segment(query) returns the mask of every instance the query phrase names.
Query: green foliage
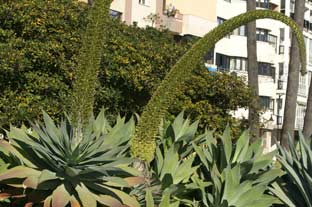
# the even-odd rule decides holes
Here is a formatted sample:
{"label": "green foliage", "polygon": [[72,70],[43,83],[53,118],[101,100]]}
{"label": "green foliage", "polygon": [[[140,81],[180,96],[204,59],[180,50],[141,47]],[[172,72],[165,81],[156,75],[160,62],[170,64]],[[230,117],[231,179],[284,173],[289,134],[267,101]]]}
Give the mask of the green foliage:
{"label": "green foliage", "polygon": [[86,6],[75,1],[61,0],[52,0],[47,2],[40,0],[12,0],[8,1],[4,0],[0,0],[0,95],[0,125],[7,125],[11,123],[18,125],[28,120],[37,120],[41,114],[41,109],[47,111],[51,116],[55,118],[59,117],[68,106],[68,101],[75,62],[74,56],[80,47],[80,34],[85,23],[85,16]]}
{"label": "green foliage", "polygon": [[205,138],[205,142],[200,145],[193,144],[197,155],[202,163],[200,170],[199,177],[194,177],[193,182],[197,184],[201,192],[203,205],[208,206],[228,206],[247,207],[251,206],[260,207],[268,207],[275,203],[278,203],[279,200],[270,195],[265,194],[269,184],[273,181],[284,173],[279,169],[271,169],[274,155],[277,153],[273,152],[267,154],[263,154],[263,149],[260,138],[249,146],[250,137],[248,131],[245,131],[240,137],[234,145],[228,127],[221,137],[221,142],[214,138],[211,131]]}
{"label": "green foliage", "polygon": [[77,124],[78,130],[84,126],[88,121],[88,119],[93,112],[93,108],[96,90],[97,80],[99,69],[103,45],[104,45],[108,37],[107,32],[109,30],[109,26],[108,21],[110,20],[109,15],[109,10],[112,0],[96,0],[93,5],[89,12],[88,19],[88,24],[85,32],[82,37],[82,44],[78,58],[78,64],[77,68],[75,72],[75,80],[73,86],[73,94],[71,102],[71,115],[75,124]]}
{"label": "green foliage", "polygon": [[203,57],[214,45],[218,41],[234,29],[247,23],[257,19],[268,18],[279,20],[291,27],[298,41],[300,49],[302,73],[306,73],[306,54],[303,35],[297,24],[290,18],[278,12],[274,12],[269,10],[255,10],[236,16],[222,24],[212,30],[201,39],[175,64],[161,84],[157,89],[143,112],[137,127],[136,133],[132,140],[131,147],[133,155],[143,160],[149,161],[153,160],[154,153],[156,148],[155,138],[157,134],[158,125],[170,106],[173,104],[176,97],[181,90],[181,88],[199,62]]}
{"label": "green foliage", "polygon": [[207,127],[212,130],[216,130],[220,133],[222,133],[228,123],[230,124],[233,133],[239,135],[244,128],[240,126],[240,122],[229,113],[238,109],[239,108],[246,108],[253,98],[251,95],[250,91],[241,77],[237,77],[226,73],[209,73],[204,68],[198,67],[192,74],[189,80],[188,79],[180,89],[185,93],[178,95],[174,105],[171,106],[168,110],[170,114],[175,114],[179,111],[183,110],[191,116],[192,120],[199,120],[199,128],[202,132]]}
{"label": "green foliage", "polygon": [[292,207],[301,206],[312,207],[312,146],[311,139],[305,139],[301,133],[298,144],[293,143],[293,139],[289,138],[289,150],[288,150],[281,146],[279,146],[280,156],[279,154],[278,159],[282,167],[286,174],[279,182],[273,185],[272,192],[282,200],[286,205]]}
{"label": "green foliage", "polygon": [[[22,164],[9,169],[0,174],[0,181],[4,184],[14,184],[15,187],[22,189],[29,203],[44,203],[44,206],[52,206],[65,207],[69,203],[73,206],[84,206],[97,207],[97,202],[107,206],[121,206],[122,204],[135,207],[139,205],[134,197],[128,196],[126,188],[139,183],[143,180],[136,175],[140,174],[134,169],[128,166],[133,160],[127,156],[128,142],[134,131],[134,120],[132,119],[125,123],[125,118],[118,118],[114,126],[109,125],[102,111],[95,120],[91,119],[86,129],[82,140],[78,142],[75,135],[73,126],[68,119],[63,121],[57,127],[50,117],[44,113],[44,124],[39,124],[33,125],[33,131],[13,127],[8,131],[7,135],[10,140],[10,144],[4,141],[0,145],[2,151],[6,156],[14,155],[20,160]],[[123,191],[119,190],[123,187]]]}
{"label": "green foliage", "polygon": [[136,187],[131,193],[137,196],[142,206],[172,206],[193,205],[192,194],[194,190],[191,185],[191,178],[196,172],[199,166],[193,166],[194,161],[194,157],[188,158],[194,150],[191,144],[191,140],[196,140],[195,134],[197,130],[198,122],[195,122],[191,124],[189,119],[183,119],[184,112],[181,112],[172,123],[165,122],[160,128],[160,134],[157,145],[155,159],[148,165],[144,167],[148,169],[145,178],[146,182],[142,185]]}
{"label": "green foliage", "polygon": [[[38,120],[41,116],[41,109],[45,110],[54,118],[61,117],[64,111],[79,110],[78,107],[82,107],[82,97],[86,99],[89,106],[93,99],[84,95],[76,95],[83,91],[77,88],[75,90],[75,104],[71,103],[69,96],[72,92],[72,81],[87,74],[79,73],[80,69],[76,69],[79,50],[81,46],[81,35],[88,19],[86,17],[87,10],[85,4],[78,4],[74,1],[50,1],[48,6],[39,0],[5,2],[0,8],[2,19],[1,25],[2,37],[0,41],[1,48],[0,75],[1,81],[0,85],[3,92],[0,96],[0,125],[6,125],[10,123],[18,125],[29,120]],[[115,20],[105,22],[110,29],[106,31],[109,38],[104,41],[98,84],[84,78],[84,83],[96,88],[94,111],[98,112],[104,106],[107,110],[108,118],[114,118],[117,114],[130,115],[134,113],[141,113],[144,107],[168,71],[185,52],[190,48],[194,41],[179,40],[168,31],[159,31],[154,28],[149,27],[145,29],[126,25]],[[235,123],[234,119],[229,115],[228,111],[239,106],[245,107],[250,100],[247,89],[240,80],[226,75],[219,74],[215,76],[207,72],[207,70],[198,66],[198,71],[191,76],[192,80],[183,87],[182,95],[176,100],[176,104],[169,110],[168,117],[174,117],[183,109],[191,114],[192,120],[201,119],[200,129],[204,129],[207,125],[218,128],[221,132],[226,123]],[[223,89],[222,84],[235,86],[229,91]],[[216,101],[219,97],[223,97],[224,101]],[[88,74],[94,78],[94,73],[89,71]],[[21,37],[14,33],[24,33]],[[14,16],[14,20],[5,15]],[[83,87],[83,85],[76,85],[75,87]],[[81,72],[88,73],[85,69]],[[31,56],[25,55],[31,52]],[[78,115],[72,117],[78,119]],[[40,20],[40,24],[35,23]]]}
{"label": "green foliage", "polygon": [[99,76],[99,81],[101,85],[97,88],[96,105],[97,110],[104,106],[110,114],[115,115],[119,113],[126,114],[137,113],[141,113],[144,107],[163,78],[170,68],[191,46],[191,42],[187,41],[176,41],[171,33],[167,31],[159,31],[154,28],[149,27],[145,28],[140,28],[133,26],[128,26],[115,20],[110,23],[110,28],[108,32],[109,40],[104,46],[101,68]]}

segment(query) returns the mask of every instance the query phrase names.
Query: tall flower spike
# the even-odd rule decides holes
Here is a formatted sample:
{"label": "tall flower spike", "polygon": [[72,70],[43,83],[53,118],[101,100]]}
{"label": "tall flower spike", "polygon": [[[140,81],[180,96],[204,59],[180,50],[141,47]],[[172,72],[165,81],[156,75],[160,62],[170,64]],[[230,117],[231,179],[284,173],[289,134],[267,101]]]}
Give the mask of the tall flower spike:
{"label": "tall flower spike", "polygon": [[301,65],[301,73],[306,74],[306,55],[303,35],[298,25],[290,18],[280,13],[268,10],[255,10],[239,15],[228,20],[223,23],[209,32],[192,47],[172,68],[155,92],[144,110],[136,128],[136,132],[131,141],[131,147],[132,155],[142,160],[149,161],[153,160],[156,146],[155,140],[160,122],[168,108],[173,102],[180,90],[183,84],[191,74],[196,65],[201,59],[217,42],[235,29],[250,22],[260,19],[264,19],[268,18],[278,20],[291,27],[297,39],[300,51]]}
{"label": "tall flower spike", "polygon": [[88,14],[88,24],[85,32],[82,37],[82,44],[78,58],[78,64],[77,68],[75,72],[75,80],[73,84],[73,93],[71,103],[71,118],[79,131],[78,134],[82,134],[82,129],[88,121],[93,112],[93,107],[98,73],[100,65],[100,60],[101,58],[103,45],[108,37],[106,31],[108,30],[109,10],[112,0],[95,0],[93,5]]}

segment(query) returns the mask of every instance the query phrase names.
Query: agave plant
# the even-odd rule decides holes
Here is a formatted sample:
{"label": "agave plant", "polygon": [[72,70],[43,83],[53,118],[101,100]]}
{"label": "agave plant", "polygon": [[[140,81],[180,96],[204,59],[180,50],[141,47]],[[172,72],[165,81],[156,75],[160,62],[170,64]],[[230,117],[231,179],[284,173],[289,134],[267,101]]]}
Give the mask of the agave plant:
{"label": "agave plant", "polygon": [[266,194],[269,184],[273,182],[276,178],[282,175],[281,169],[272,169],[272,159],[276,152],[272,152],[267,154],[263,154],[263,149],[260,138],[249,146],[249,132],[245,131],[234,144],[230,134],[229,128],[227,128],[222,136],[220,136],[221,140],[215,139],[212,132],[207,136],[204,145],[193,144],[196,154],[199,158],[202,164],[199,175],[192,178],[193,182],[197,185],[200,190],[203,204],[207,206],[225,207],[229,206],[244,207],[268,207],[275,203],[279,203],[279,200],[271,195]]}
{"label": "agave plant", "polygon": [[29,205],[36,203],[43,203],[44,207],[58,207],[73,206],[95,207],[99,204],[106,206],[128,206],[135,207],[139,205],[135,198],[128,195],[126,189],[133,185],[138,184],[142,179],[137,177],[138,173],[135,169],[129,167],[132,161],[126,154],[129,148],[128,141],[134,131],[134,120],[130,119],[127,123],[124,118],[118,118],[115,126],[111,127],[105,118],[103,110],[96,119],[91,119],[82,136],[82,139],[77,139],[75,131],[69,119],[65,119],[59,126],[56,126],[52,119],[44,112],[44,124],[33,124],[33,131],[28,131],[13,127],[7,133],[10,143],[3,141],[0,146],[5,155],[12,154],[18,158],[22,164],[0,173],[0,181],[5,184],[23,189]]}
{"label": "agave plant", "polygon": [[283,170],[287,173],[278,182],[273,184],[272,192],[274,192],[283,202],[285,204],[291,207],[303,206],[308,207],[312,207],[312,147],[311,138],[305,139],[302,134],[300,134],[299,141],[296,146],[293,141],[289,136],[289,150],[288,150],[281,146],[279,146],[279,153],[278,158]]}
{"label": "agave plant", "polygon": [[163,121],[159,131],[155,159],[150,164],[145,166],[148,170],[145,176],[145,184],[137,186],[131,193],[136,195],[142,206],[155,207],[153,206],[166,207],[176,207],[185,205],[192,206],[195,202],[191,199],[191,194],[194,190],[191,183],[191,178],[196,172],[199,166],[193,166],[194,160],[194,156],[187,159],[194,151],[191,142],[200,138],[194,136],[197,130],[198,122],[191,123],[189,119],[184,119],[184,114],[182,111],[172,123]]}

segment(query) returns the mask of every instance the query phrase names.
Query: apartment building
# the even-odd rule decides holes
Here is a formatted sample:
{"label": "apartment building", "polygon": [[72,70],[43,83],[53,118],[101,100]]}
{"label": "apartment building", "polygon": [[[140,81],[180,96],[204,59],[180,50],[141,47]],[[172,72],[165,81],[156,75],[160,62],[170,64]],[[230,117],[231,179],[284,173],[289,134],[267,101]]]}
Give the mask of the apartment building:
{"label": "apartment building", "polygon": [[[195,36],[202,37],[213,28],[234,16],[246,12],[246,0],[114,0],[111,6],[111,15],[120,18],[128,24],[135,24],[141,27],[150,26],[160,27],[163,26],[176,33],[183,36]],[[287,79],[289,63],[289,57],[291,42],[291,30],[285,25],[277,21],[268,19],[263,19],[256,22],[257,30],[256,34],[257,38],[257,43],[260,103],[262,108],[261,122],[263,126],[262,134],[266,139],[265,143],[268,147],[271,146],[271,136],[279,137],[280,130],[282,126]],[[207,62],[221,72],[228,72],[247,77],[247,48],[246,27],[242,26],[217,43]],[[295,127],[297,131],[302,129],[305,110],[312,69],[312,1],[308,0],[306,4],[304,27],[304,33],[308,56],[307,64],[308,74],[304,76],[300,76]],[[288,16],[294,16],[294,0],[257,0],[257,9],[269,9],[274,11],[281,12]],[[248,118],[248,111],[244,109],[239,109],[232,114],[239,118]]]}

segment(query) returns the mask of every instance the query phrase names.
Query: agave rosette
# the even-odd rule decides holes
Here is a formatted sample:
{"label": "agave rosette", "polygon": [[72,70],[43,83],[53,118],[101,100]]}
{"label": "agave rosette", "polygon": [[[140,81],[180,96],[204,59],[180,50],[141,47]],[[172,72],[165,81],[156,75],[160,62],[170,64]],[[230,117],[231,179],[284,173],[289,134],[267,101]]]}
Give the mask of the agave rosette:
{"label": "agave rosette", "polygon": [[132,194],[136,195],[142,206],[149,206],[172,207],[184,205],[192,205],[191,193],[195,190],[190,185],[191,178],[196,172],[198,166],[193,166],[194,160],[194,156],[189,158],[187,157],[194,152],[191,142],[197,139],[195,136],[197,129],[198,121],[193,123],[188,118],[184,119],[184,114],[182,111],[175,119],[172,123],[164,121],[160,127],[155,155],[155,159],[150,164],[145,166],[148,170],[147,174],[145,176],[146,181],[144,185],[136,186],[132,192]]}
{"label": "agave rosette", "polygon": [[127,155],[129,146],[128,141],[134,131],[134,120],[130,119],[127,123],[124,118],[118,118],[115,126],[111,127],[105,118],[103,110],[95,120],[91,119],[82,136],[81,139],[78,138],[73,127],[68,119],[61,122],[60,126],[56,126],[50,117],[44,112],[44,124],[39,124],[33,125],[33,132],[13,127],[10,130],[7,134],[10,140],[11,145],[4,141],[0,145],[5,155],[14,155],[20,159],[22,165],[17,166],[9,169],[0,174],[0,182],[16,187],[25,189],[25,195],[30,203],[43,202],[45,207],[82,206],[95,207],[99,204],[106,206],[129,206],[134,207],[139,205],[135,198],[128,195],[126,189],[142,181],[137,171],[129,166],[132,161]]}
{"label": "agave rosette", "polygon": [[293,140],[289,136],[289,150],[283,147],[284,146],[279,146],[279,151],[278,160],[281,164],[282,168],[286,173],[278,182],[273,184],[272,191],[276,196],[280,198],[283,203],[291,207],[301,206],[312,207],[312,143],[311,138],[306,138],[301,134],[300,134],[298,143],[296,145]]}
{"label": "agave rosette", "polygon": [[206,206],[232,206],[247,207],[251,206],[256,207],[269,207],[276,203],[280,203],[278,199],[266,193],[269,189],[269,185],[277,178],[282,176],[283,172],[279,169],[274,169],[272,164],[276,151],[265,154],[263,152],[262,140],[260,139],[249,145],[249,134],[246,130],[234,144],[230,134],[230,130],[228,126],[224,133],[220,138],[220,141],[213,136],[213,132],[210,132],[205,141],[204,146],[200,146],[193,144],[197,155],[202,163],[198,177],[191,177],[200,190],[203,203]]}

